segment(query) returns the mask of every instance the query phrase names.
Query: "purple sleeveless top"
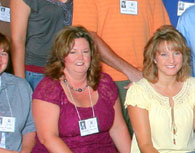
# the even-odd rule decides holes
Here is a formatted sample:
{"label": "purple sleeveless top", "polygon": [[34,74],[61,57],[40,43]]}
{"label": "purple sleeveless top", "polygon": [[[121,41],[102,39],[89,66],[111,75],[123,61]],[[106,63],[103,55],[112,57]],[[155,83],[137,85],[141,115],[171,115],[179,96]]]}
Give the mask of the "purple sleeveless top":
{"label": "purple sleeveless top", "polygon": [[[79,122],[78,116],[76,112],[75,106],[69,101],[58,80],[53,80],[49,77],[45,77],[39,84],[33,94],[33,99],[38,99],[58,105],[60,107],[59,128],[59,136],[69,147],[74,153],[116,153],[117,151],[111,138],[109,134],[109,131],[113,123],[114,117],[114,111],[113,107],[118,96],[118,91],[117,87],[108,74],[102,73],[100,79],[99,85],[97,90],[99,95],[99,98],[97,102],[94,106],[95,116],[97,117],[99,128],[99,133],[81,137],[80,134],[78,120]],[[92,111],[92,107],[85,108],[81,107],[77,107],[82,120],[93,117]],[[48,153],[47,149],[40,143],[37,137],[36,138],[37,141],[32,153]]]}

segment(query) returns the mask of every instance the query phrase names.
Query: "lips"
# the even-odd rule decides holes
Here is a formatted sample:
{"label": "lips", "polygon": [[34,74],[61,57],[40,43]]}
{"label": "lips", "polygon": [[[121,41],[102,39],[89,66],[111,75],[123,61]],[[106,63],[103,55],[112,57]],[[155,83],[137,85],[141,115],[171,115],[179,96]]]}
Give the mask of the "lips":
{"label": "lips", "polygon": [[173,65],[168,65],[165,67],[171,68],[175,68],[177,66]]}
{"label": "lips", "polygon": [[83,66],[84,64],[84,62],[77,62],[76,65],[79,66]]}

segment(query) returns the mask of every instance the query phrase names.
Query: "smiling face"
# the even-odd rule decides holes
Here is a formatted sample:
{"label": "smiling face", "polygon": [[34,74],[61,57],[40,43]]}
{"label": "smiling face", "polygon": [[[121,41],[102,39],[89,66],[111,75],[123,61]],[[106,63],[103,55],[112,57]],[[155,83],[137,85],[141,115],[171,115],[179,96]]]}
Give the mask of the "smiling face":
{"label": "smiling face", "polygon": [[177,76],[177,74],[181,68],[183,63],[183,56],[181,52],[176,50],[171,49],[170,45],[166,42],[168,41],[164,41],[159,45],[158,50],[159,50],[156,54],[154,61],[158,69],[158,75],[159,77],[168,76]]}
{"label": "smiling face", "polygon": [[65,73],[70,75],[79,74],[87,74],[87,70],[89,69],[91,59],[90,54],[91,56],[89,44],[87,40],[84,38],[77,38],[74,40],[74,44],[68,55],[66,56],[64,60],[65,62]]}
{"label": "smiling face", "polygon": [[4,51],[5,50],[0,47],[0,74],[5,71],[6,67],[7,69],[8,61],[8,53]]}

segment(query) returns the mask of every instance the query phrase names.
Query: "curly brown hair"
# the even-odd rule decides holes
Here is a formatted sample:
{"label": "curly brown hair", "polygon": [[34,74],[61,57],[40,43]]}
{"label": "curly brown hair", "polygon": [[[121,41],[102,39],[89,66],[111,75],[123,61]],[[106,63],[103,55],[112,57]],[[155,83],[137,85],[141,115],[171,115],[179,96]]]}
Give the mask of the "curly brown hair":
{"label": "curly brown hair", "polygon": [[100,56],[98,52],[97,47],[89,32],[83,27],[81,26],[67,26],[62,30],[58,33],[54,43],[52,51],[51,56],[48,61],[47,65],[45,69],[45,75],[57,80],[64,75],[64,71],[65,65],[64,59],[69,53],[74,45],[74,40],[78,38],[84,38],[89,44],[91,56],[91,61],[90,66],[87,72],[87,79],[90,87],[92,87],[96,91],[99,81],[101,69],[100,60]]}
{"label": "curly brown hair", "polygon": [[10,43],[6,35],[5,35],[1,33],[0,34],[0,48],[3,48],[5,52],[9,53],[10,49]]}

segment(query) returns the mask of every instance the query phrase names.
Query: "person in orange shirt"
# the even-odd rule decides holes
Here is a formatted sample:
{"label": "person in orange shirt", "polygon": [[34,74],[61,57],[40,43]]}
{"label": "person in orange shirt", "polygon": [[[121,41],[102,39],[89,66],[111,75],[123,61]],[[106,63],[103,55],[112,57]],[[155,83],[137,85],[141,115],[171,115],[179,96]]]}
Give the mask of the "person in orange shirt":
{"label": "person in orange shirt", "polygon": [[[109,73],[113,78],[116,82],[119,88],[120,100],[123,104],[126,93],[124,86],[128,86],[129,81],[134,82],[138,81],[143,77],[141,72],[143,64],[143,53],[144,47],[146,43],[152,35],[154,31],[162,25],[170,23],[167,13],[161,0],[126,0],[126,7],[122,7],[121,3],[125,0],[107,0],[106,1],[90,0],[74,0],[73,11],[73,25],[81,25],[85,27],[92,32],[97,44],[101,55],[102,61],[107,64],[103,64],[103,71]],[[127,111],[126,112],[123,107],[124,116],[126,120],[130,127]]]}

